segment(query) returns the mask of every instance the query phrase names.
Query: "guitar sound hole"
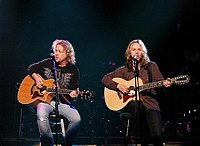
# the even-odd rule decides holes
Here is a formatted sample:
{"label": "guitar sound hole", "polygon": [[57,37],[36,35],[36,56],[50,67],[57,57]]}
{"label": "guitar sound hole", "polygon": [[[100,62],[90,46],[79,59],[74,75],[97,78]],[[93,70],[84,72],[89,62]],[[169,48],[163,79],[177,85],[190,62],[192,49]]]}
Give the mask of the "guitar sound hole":
{"label": "guitar sound hole", "polygon": [[40,88],[40,92],[42,92],[46,90],[48,88],[46,86],[42,86],[44,87]]}
{"label": "guitar sound hole", "polygon": [[130,86],[129,88],[129,92],[128,95],[131,96],[135,96],[135,87],[134,86]]}
{"label": "guitar sound hole", "polygon": [[129,90],[135,90],[135,87],[133,86],[131,86],[130,85]]}

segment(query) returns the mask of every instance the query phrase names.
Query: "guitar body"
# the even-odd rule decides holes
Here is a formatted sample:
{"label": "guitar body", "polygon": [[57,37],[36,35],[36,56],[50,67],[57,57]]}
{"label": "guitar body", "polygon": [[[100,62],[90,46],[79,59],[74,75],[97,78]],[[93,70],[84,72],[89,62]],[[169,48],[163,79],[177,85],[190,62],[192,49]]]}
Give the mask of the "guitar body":
{"label": "guitar body", "polygon": [[[55,94],[50,92],[48,92],[45,90],[41,90],[37,88],[34,80],[28,75],[23,79],[23,80],[19,88],[18,93],[18,101],[22,104],[31,104],[32,106],[36,106],[42,101],[50,104],[51,99],[52,99]],[[52,88],[53,83],[54,85],[54,81],[53,79],[45,80],[43,78],[43,83],[45,86],[45,88]]]}
{"label": "guitar body", "polygon": [[[129,94],[123,94],[120,92],[115,91],[107,88],[104,88],[104,95],[106,106],[111,110],[116,111],[121,109],[126,106],[129,102],[133,100],[138,99],[139,95],[139,93],[137,93],[137,99],[135,95],[136,95],[134,90],[130,90]],[[115,82],[123,84],[129,87],[130,88],[135,86],[132,85],[135,85],[135,78],[134,78],[131,80],[127,81],[121,78],[113,78],[113,82],[114,80]],[[143,84],[142,80],[139,78],[138,77],[139,86]]]}

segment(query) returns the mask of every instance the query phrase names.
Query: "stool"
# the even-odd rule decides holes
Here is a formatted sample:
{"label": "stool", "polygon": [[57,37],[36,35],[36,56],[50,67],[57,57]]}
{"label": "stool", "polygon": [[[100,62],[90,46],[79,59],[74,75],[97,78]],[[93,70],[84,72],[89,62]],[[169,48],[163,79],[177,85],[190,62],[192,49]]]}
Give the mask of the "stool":
{"label": "stool", "polygon": [[[53,112],[49,114],[49,121],[53,136],[55,143],[56,141],[56,133],[57,135],[57,142],[61,144],[62,143],[64,142],[65,136],[66,134],[65,129],[65,125],[64,121],[63,116],[59,115],[57,118],[57,124],[56,121],[56,114],[57,113]],[[57,134],[56,131],[56,127],[57,129]]]}
{"label": "stool", "polygon": [[124,143],[127,143],[128,138],[129,134],[129,130],[131,117],[132,117],[130,113],[126,112],[120,114],[120,119],[125,123],[126,127],[125,128],[125,132],[124,139],[125,139]]}

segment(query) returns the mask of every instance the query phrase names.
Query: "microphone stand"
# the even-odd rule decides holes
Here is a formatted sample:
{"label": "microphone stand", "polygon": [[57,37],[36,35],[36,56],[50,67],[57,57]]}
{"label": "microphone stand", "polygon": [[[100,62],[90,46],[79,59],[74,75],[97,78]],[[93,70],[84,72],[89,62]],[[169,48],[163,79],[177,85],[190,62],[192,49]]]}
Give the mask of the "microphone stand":
{"label": "microphone stand", "polygon": [[136,116],[135,121],[135,142],[137,145],[138,139],[137,141],[138,137],[137,138],[138,134],[138,131],[137,126],[139,122],[138,121],[138,115],[139,111],[138,113],[138,108],[140,104],[139,85],[139,73],[138,64],[139,60],[138,62],[137,58],[134,57],[134,65],[135,71],[134,69],[135,81],[135,118]]}
{"label": "microphone stand", "polygon": [[56,99],[55,104],[56,120],[56,140],[55,140],[56,142],[56,146],[57,146],[58,138],[58,127],[57,129],[58,125],[58,115],[59,117],[58,105],[60,101],[59,100],[58,85],[58,80],[57,76],[58,78],[57,73],[56,65],[55,56],[53,55],[51,55],[53,64],[54,75],[55,85],[55,91],[56,97],[55,95]]}

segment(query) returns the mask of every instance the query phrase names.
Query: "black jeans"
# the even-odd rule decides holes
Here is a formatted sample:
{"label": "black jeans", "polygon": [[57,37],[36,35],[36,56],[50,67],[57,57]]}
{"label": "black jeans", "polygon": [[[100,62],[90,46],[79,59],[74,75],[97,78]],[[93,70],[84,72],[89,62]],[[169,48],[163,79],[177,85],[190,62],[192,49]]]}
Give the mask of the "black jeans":
{"label": "black jeans", "polygon": [[131,113],[132,117],[132,121],[130,127],[131,135],[136,138],[135,139],[136,143],[145,143],[154,144],[154,146],[162,146],[162,127],[161,116],[160,111],[156,110],[149,109],[143,106],[144,105],[140,102],[138,103],[132,102],[130,102],[126,108],[125,110]]}
{"label": "black jeans", "polygon": [[160,111],[156,110],[153,110],[145,108],[147,123],[147,124],[149,131],[150,135],[147,141],[150,143],[152,143],[157,146],[161,146],[162,144],[162,127],[161,116]]}

